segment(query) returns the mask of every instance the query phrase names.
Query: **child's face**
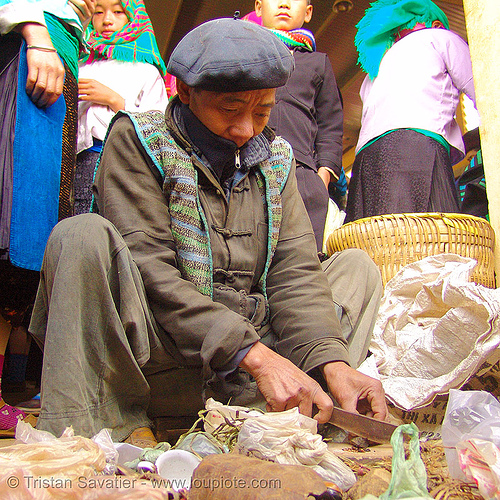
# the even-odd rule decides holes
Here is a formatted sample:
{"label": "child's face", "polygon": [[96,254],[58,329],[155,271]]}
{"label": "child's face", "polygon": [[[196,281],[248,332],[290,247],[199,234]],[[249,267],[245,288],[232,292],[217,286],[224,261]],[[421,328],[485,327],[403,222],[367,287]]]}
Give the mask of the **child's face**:
{"label": "child's face", "polygon": [[304,23],[308,23],[311,20],[313,7],[309,4],[308,0],[255,0],[255,11],[257,16],[262,18],[262,23],[265,27],[282,30],[289,30],[301,28]]}
{"label": "child's face", "polygon": [[108,38],[114,33],[122,29],[129,21],[127,16],[120,1],[114,0],[98,0],[96,4],[95,12],[92,18],[92,24],[95,30],[103,37]]}

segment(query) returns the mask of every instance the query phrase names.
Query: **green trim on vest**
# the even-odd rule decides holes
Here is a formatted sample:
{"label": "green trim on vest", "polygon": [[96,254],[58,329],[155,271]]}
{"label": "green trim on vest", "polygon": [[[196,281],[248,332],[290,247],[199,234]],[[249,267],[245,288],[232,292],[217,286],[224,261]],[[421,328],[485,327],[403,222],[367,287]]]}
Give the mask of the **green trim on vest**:
{"label": "green trim on vest", "polygon": [[[213,293],[213,264],[208,226],[199,198],[197,172],[188,153],[176,144],[167,127],[163,113],[155,111],[140,113],[121,112],[129,117],[144,148],[163,178],[163,191],[166,197],[171,218],[171,229],[176,247],[180,271],[183,277],[195,284],[200,293],[212,297]],[[259,287],[266,296],[266,281],[268,272],[278,241],[282,216],[281,193],[290,172],[293,155],[290,145],[284,140],[278,137],[271,144],[271,157],[265,161],[260,163],[257,172],[257,181],[267,213],[268,225],[268,245],[265,269],[259,280]]]}

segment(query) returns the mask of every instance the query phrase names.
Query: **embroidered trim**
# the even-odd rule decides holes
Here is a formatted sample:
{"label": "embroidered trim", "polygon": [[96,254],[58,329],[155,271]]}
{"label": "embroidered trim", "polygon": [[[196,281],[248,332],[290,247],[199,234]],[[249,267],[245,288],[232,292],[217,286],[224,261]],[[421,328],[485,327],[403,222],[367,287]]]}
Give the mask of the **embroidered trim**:
{"label": "embroidered trim", "polygon": [[[143,146],[162,176],[164,193],[166,197],[171,218],[171,230],[177,250],[179,266],[182,276],[193,283],[203,295],[213,296],[213,265],[208,226],[199,198],[197,172],[188,153],[176,144],[167,127],[163,113],[155,111],[141,113],[125,113],[132,121]],[[289,174],[293,155],[290,145],[278,136],[271,145],[272,156],[267,160],[260,163],[257,172],[257,182],[267,214],[268,224],[268,244],[266,265],[258,284],[262,292],[266,296],[266,281],[268,272],[278,241],[282,216],[281,193]]]}

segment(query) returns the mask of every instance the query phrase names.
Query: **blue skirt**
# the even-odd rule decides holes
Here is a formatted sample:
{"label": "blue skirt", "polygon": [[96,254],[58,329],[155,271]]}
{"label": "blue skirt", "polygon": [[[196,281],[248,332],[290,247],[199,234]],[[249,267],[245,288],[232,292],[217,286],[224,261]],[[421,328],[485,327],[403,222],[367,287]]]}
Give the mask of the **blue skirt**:
{"label": "blue skirt", "polygon": [[[45,109],[37,108],[31,101],[25,90],[27,75],[26,46],[17,33],[0,38],[0,51],[5,58],[2,62],[2,114],[5,118],[0,125],[2,142],[0,146],[3,154],[0,193],[0,258],[9,260],[15,266],[36,271],[40,270],[46,242],[52,229],[59,219],[61,174],[64,161],[63,146],[63,125],[65,121],[66,105],[63,95],[53,105]],[[69,157],[73,156],[73,171],[75,160],[76,122],[74,130],[66,140],[69,144]],[[74,77],[67,74],[65,78],[76,83]],[[65,198],[69,199],[72,195],[68,189]]]}

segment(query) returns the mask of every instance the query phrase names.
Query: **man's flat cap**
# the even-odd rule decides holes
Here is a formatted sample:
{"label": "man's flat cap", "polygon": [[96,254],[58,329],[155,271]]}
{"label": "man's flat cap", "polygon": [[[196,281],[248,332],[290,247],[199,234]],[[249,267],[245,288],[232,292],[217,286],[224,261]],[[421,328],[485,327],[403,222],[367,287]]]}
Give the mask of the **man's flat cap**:
{"label": "man's flat cap", "polygon": [[168,62],[167,71],[192,87],[215,91],[230,92],[280,87],[286,83],[294,67],[294,62],[292,54],[282,41],[269,30],[253,23],[236,19],[222,18],[206,22],[192,30],[178,43]]}

